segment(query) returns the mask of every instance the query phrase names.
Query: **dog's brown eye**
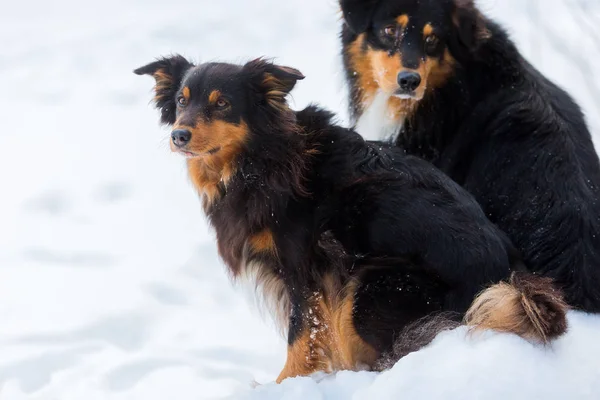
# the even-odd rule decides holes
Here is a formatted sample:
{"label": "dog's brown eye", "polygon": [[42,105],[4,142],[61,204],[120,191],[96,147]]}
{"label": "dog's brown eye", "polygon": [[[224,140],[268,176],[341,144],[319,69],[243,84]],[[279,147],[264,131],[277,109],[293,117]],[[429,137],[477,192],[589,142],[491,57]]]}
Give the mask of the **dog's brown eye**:
{"label": "dog's brown eye", "polygon": [[390,25],[386,27],[385,27],[383,31],[386,37],[395,37],[397,33],[397,27],[394,25]]}
{"label": "dog's brown eye", "polygon": [[425,49],[427,53],[433,53],[438,49],[439,39],[436,35],[433,34],[428,36],[427,37],[425,41]]}
{"label": "dog's brown eye", "polygon": [[216,106],[219,108],[224,108],[228,106],[229,104],[226,100],[222,99],[218,99],[216,103]]}
{"label": "dog's brown eye", "polygon": [[187,99],[186,101],[185,97],[181,96],[182,97],[178,97],[177,102],[179,106],[184,107],[187,105]]}

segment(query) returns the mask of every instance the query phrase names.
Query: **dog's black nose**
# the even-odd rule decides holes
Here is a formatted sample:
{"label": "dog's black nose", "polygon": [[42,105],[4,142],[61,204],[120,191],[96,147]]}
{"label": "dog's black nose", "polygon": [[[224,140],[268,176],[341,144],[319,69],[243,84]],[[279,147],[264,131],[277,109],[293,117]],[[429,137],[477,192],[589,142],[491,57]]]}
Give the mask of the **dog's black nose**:
{"label": "dog's black nose", "polygon": [[418,72],[407,71],[403,71],[398,74],[397,79],[399,85],[402,90],[406,91],[411,92],[417,89],[421,82],[421,77]]}
{"label": "dog's black nose", "polygon": [[178,147],[182,147],[184,146],[190,141],[191,137],[191,132],[187,130],[183,129],[177,129],[173,131],[172,132],[171,137],[174,144]]}

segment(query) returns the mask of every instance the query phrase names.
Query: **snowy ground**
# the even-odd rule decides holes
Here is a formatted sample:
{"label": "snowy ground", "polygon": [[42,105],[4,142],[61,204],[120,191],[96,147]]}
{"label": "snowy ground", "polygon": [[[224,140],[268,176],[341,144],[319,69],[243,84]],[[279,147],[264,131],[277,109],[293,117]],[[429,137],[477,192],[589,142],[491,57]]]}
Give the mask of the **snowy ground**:
{"label": "snowy ground", "polygon": [[[307,77],[294,92],[296,108],[316,100],[346,117],[337,43],[338,19],[336,0],[174,0],[105,0],[93,2],[24,0],[0,6],[0,68],[3,89],[0,95],[0,359],[0,400],[40,399],[47,400],[130,400],[242,398],[332,399],[347,398],[365,399],[394,397],[411,398],[545,398],[600,398],[600,318],[571,314],[571,333],[550,349],[535,348],[513,337],[495,336],[468,342],[460,330],[441,336],[431,347],[405,358],[391,371],[382,375],[341,373],[334,379],[294,379],[279,386],[269,385],[284,364],[285,343],[248,303],[244,292],[231,286],[217,257],[213,238],[187,179],[182,159],[169,153],[164,129],[158,128],[158,114],[148,106],[152,79],[133,75],[130,70],[166,53],[179,52],[196,60],[243,61],[260,55],[275,56],[279,62],[299,68]],[[596,1],[521,0],[481,1],[483,9],[509,26],[527,57],[580,100],[597,132],[600,125],[600,75],[593,68],[600,60],[600,4]],[[253,380],[267,385],[250,390]],[[577,396],[565,395],[575,389]]]}

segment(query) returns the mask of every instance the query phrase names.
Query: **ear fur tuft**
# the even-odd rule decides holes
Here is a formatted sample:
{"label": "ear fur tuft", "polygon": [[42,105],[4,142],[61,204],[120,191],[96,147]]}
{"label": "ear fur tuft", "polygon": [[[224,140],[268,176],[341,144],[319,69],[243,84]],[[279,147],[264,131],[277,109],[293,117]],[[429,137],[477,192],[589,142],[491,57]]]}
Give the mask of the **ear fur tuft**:
{"label": "ear fur tuft", "polygon": [[294,88],[298,80],[306,78],[299,70],[289,67],[276,65],[262,58],[258,58],[247,63],[244,67],[245,70],[257,76],[258,81],[257,83],[260,90],[264,95],[267,102],[273,107],[278,108],[287,107],[286,97]]}
{"label": "ear fur tuft", "polygon": [[133,72],[138,75],[150,75],[154,77],[155,81],[155,85],[154,89],[155,93],[154,102],[156,106],[161,112],[161,123],[170,125],[175,122],[176,107],[175,96],[186,72],[194,65],[180,55],[174,55],[169,57],[164,57],[146,65],[136,69]]}

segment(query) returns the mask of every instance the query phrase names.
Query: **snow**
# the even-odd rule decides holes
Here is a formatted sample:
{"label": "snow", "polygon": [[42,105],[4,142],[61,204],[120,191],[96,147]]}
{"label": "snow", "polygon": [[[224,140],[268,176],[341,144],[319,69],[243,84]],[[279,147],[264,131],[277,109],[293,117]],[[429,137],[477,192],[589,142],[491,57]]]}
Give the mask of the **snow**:
{"label": "snow", "polygon": [[[133,75],[131,71],[161,55],[178,52],[198,61],[218,60],[244,61],[264,54],[302,71],[307,77],[293,92],[295,108],[315,100],[339,113],[341,122],[348,121],[337,37],[339,18],[336,0],[202,0],[52,1],[28,0],[3,4],[0,16],[0,70],[2,74],[0,156],[0,400],[122,400],[251,398],[397,398],[591,398],[600,391],[600,352],[596,338],[600,332],[600,317],[570,314],[571,332],[548,349],[536,347],[508,335],[491,335],[469,340],[460,329],[440,336],[431,346],[404,359],[384,374],[340,372],[334,377],[299,378],[272,385],[285,360],[286,340],[247,302],[248,292],[229,282],[181,158],[168,152],[165,129],[158,126],[158,113],[149,106],[152,79]],[[487,0],[481,6],[510,27],[526,56],[580,101],[594,127],[599,127],[600,81],[592,66],[598,61],[600,6],[597,2],[545,0]]]}
{"label": "snow", "polygon": [[570,333],[547,347],[534,346],[515,336],[489,333],[473,337],[469,335],[464,327],[438,335],[432,344],[418,352],[409,354],[388,371],[378,374],[370,372],[340,372],[333,376],[319,376],[299,378],[285,381],[280,385],[270,384],[237,394],[235,398],[247,400],[259,399],[264,400],[276,399],[297,400],[309,399],[320,400],[350,399],[357,400],[377,399],[381,400],[402,398],[413,399],[459,399],[463,400],[476,399],[597,399],[600,392],[600,345],[597,341],[600,319],[590,317],[581,313],[572,312],[569,317]]}

